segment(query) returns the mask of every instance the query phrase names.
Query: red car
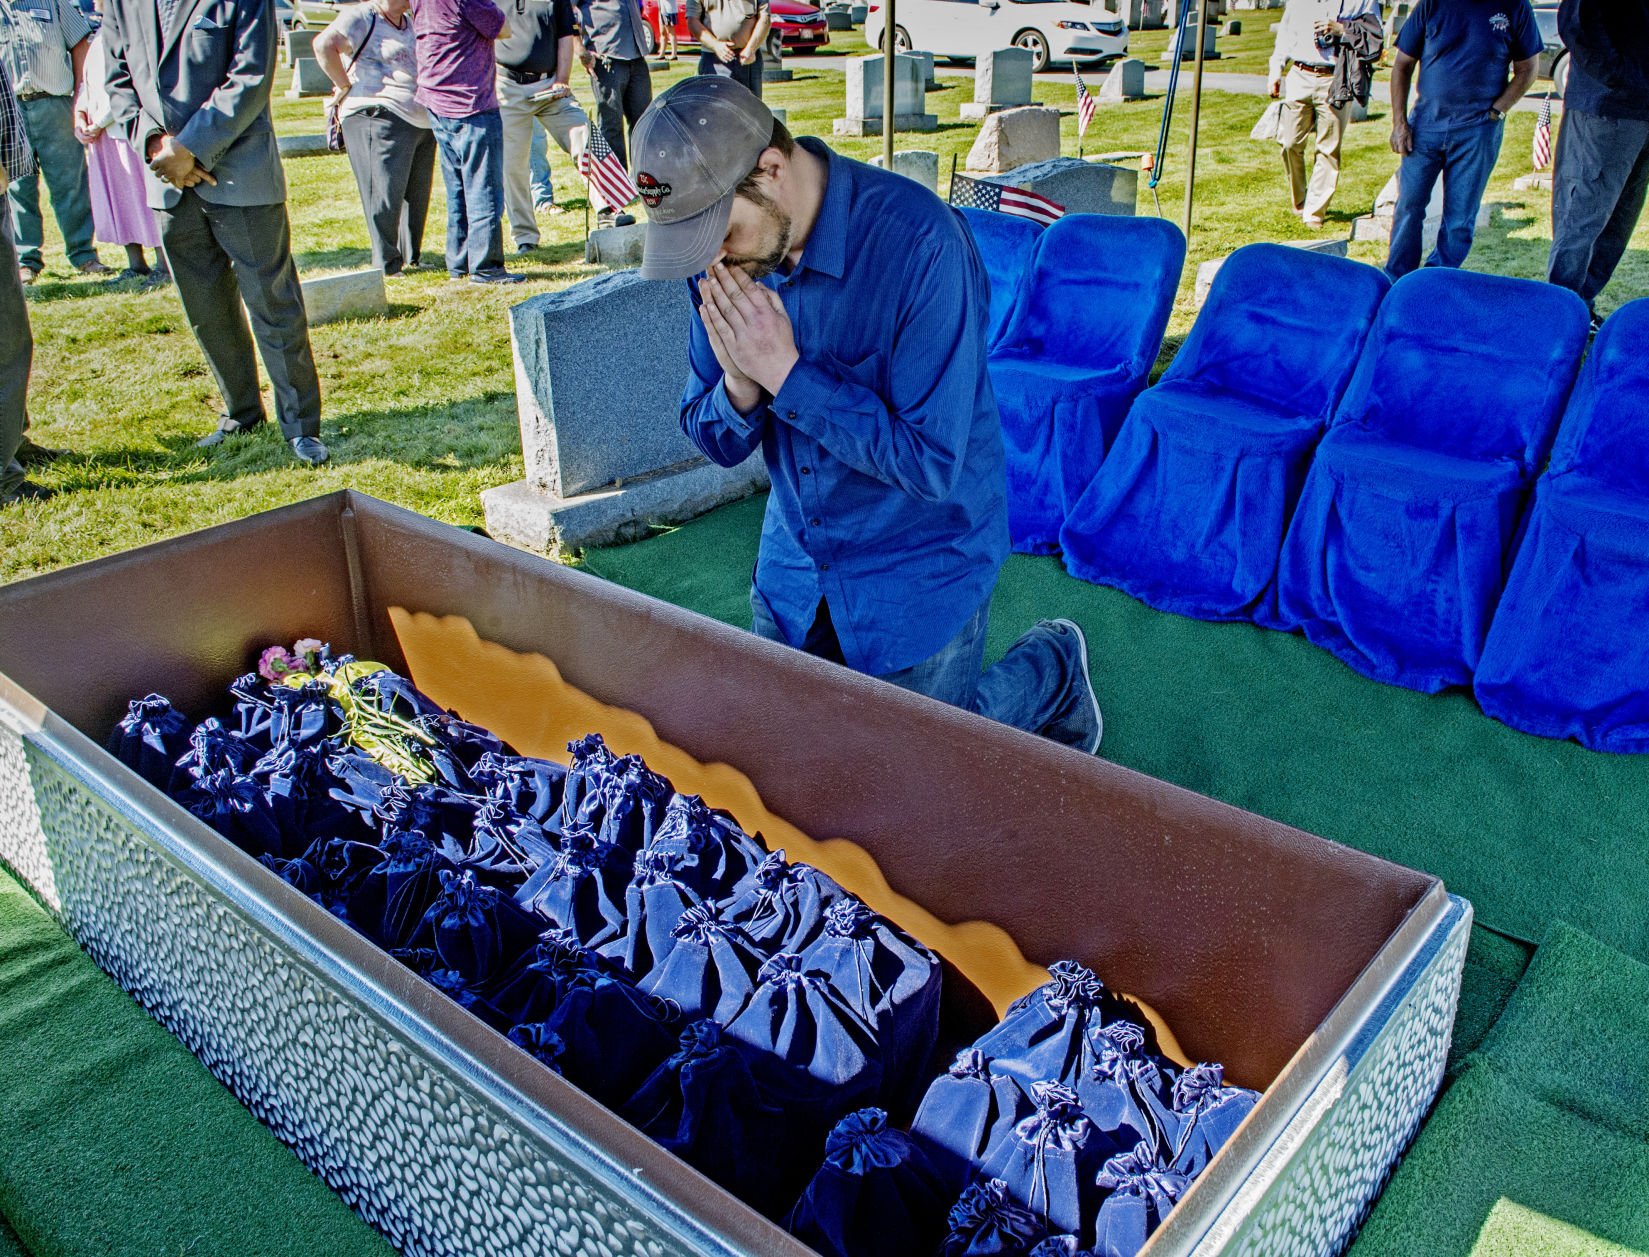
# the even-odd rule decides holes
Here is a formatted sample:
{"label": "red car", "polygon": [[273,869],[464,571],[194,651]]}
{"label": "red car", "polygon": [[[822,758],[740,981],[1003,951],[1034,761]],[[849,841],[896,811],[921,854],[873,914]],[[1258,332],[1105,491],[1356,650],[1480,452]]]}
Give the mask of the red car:
{"label": "red car", "polygon": [[[797,0],[768,0],[773,28],[779,32],[784,53],[809,52],[823,47],[830,41],[826,20],[821,9]],[[651,56],[658,48],[659,12],[657,0],[641,0],[643,14],[647,23],[650,46],[644,51]],[[685,0],[677,0],[675,30],[679,44],[685,49],[694,43],[687,26]]]}

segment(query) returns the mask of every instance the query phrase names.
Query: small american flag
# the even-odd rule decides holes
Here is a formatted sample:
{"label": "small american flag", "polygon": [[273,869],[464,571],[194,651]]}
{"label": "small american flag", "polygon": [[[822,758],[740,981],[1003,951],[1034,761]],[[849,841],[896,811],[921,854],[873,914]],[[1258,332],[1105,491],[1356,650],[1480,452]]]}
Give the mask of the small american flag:
{"label": "small american flag", "polygon": [[[577,169],[586,182],[599,208],[622,209],[638,199],[639,193],[623,163],[617,157],[599,127],[592,129],[580,127],[575,129],[574,150],[577,154]],[[580,146],[575,132],[586,132],[585,142]]]}
{"label": "small american flag", "polygon": [[1549,93],[1543,101],[1533,138],[1532,153],[1533,170],[1538,171],[1545,169],[1552,157],[1552,140],[1551,129],[1552,109]]}
{"label": "small american flag", "polygon": [[1097,100],[1088,90],[1080,72],[1076,70],[1075,77],[1078,106],[1078,123],[1079,139],[1084,135],[1097,110]]}
{"label": "small american flag", "polygon": [[950,191],[950,203],[959,207],[999,212],[1026,218],[1045,226],[1052,223],[1065,214],[1065,207],[1049,199],[1025,190],[953,174]]}

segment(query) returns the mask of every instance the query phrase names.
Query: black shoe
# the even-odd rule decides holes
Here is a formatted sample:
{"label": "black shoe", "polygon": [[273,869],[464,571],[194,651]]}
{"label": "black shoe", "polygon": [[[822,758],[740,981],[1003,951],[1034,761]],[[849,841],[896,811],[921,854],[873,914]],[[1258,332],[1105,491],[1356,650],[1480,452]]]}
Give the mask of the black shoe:
{"label": "black shoe", "polygon": [[0,507],[7,506],[27,501],[43,500],[55,496],[56,491],[25,479],[11,493],[0,499]]}
{"label": "black shoe", "polygon": [[290,440],[289,445],[296,460],[310,466],[318,466],[329,461],[329,450],[316,436],[301,436]]}
{"label": "black shoe", "polygon": [[196,442],[196,448],[211,448],[220,445],[228,438],[244,436],[254,431],[259,425],[246,426],[238,425],[221,426]]}
{"label": "black shoe", "polygon": [[69,451],[41,446],[25,435],[14,456],[17,462],[26,467],[46,465],[67,454]]}
{"label": "black shoe", "polygon": [[526,277],[523,275],[511,273],[501,268],[474,272],[469,278],[469,282],[473,284],[514,284],[524,282]]}
{"label": "black shoe", "polygon": [[77,270],[84,275],[103,277],[113,275],[113,269],[95,258],[77,266]]}

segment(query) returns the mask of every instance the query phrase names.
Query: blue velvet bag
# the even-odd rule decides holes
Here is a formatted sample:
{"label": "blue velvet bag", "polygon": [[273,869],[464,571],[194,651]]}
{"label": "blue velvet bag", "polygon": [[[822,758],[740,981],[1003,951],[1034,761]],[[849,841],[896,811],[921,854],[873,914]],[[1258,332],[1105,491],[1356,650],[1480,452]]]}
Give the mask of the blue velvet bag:
{"label": "blue velvet bag", "polygon": [[1045,1082],[1033,1085],[1032,1094],[1035,1110],[1014,1127],[1011,1135],[1000,1142],[981,1168],[983,1178],[1004,1182],[1008,1195],[1038,1218],[1044,1234],[1082,1234],[1098,1205],[1092,1182],[1113,1146],[1084,1114],[1073,1090],[1059,1083]]}
{"label": "blue velvet bag", "polygon": [[869,1107],[847,1115],[831,1131],[826,1141],[824,1162],[801,1195],[785,1224],[791,1233],[825,1257],[902,1257],[932,1253],[945,1234],[946,1196],[938,1176],[921,1151],[905,1134],[889,1127],[885,1111]]}
{"label": "blue velvet bag", "polygon": [[566,767],[551,761],[533,758],[490,753],[482,756],[470,773],[474,783],[483,789],[489,799],[507,806],[515,815],[532,820],[542,826],[555,815],[560,805],[567,774]]}
{"label": "blue velvet bag", "polygon": [[475,811],[468,843],[455,862],[459,867],[471,869],[488,882],[513,892],[538,869],[554,861],[558,853],[556,845],[538,823],[513,811],[508,804],[489,799]]}
{"label": "blue velvet bag", "polygon": [[414,945],[433,945],[443,967],[457,971],[470,987],[478,989],[501,974],[519,956],[532,946],[539,932],[539,924],[503,892],[478,880],[472,872],[439,871],[441,892],[426,913],[414,937]]}
{"label": "blue velvet bag", "polygon": [[351,920],[371,938],[390,950],[407,945],[442,891],[441,874],[455,872],[451,864],[421,831],[393,832],[381,840],[381,861],[366,874],[356,899],[357,906]]}
{"label": "blue velvet bag", "polygon": [[887,1103],[905,1111],[930,1073],[928,1066],[938,1034],[942,970],[937,955],[853,897],[845,895],[825,908],[823,932],[802,955],[806,969],[826,973],[833,987],[866,1024],[874,1027],[886,1067],[884,1095]]}
{"label": "blue velvet bag", "polygon": [[265,750],[271,745],[270,728],[274,708],[268,696],[268,686],[255,671],[236,678],[228,687],[234,701],[231,708],[235,732],[241,737]]}
{"label": "blue velvet bag", "polygon": [[920,1143],[953,1196],[961,1192],[977,1170],[1031,1110],[1029,1097],[1013,1077],[993,1071],[990,1060],[975,1047],[961,1051],[949,1068],[929,1085],[911,1127],[911,1136]]}
{"label": "blue velvet bag", "polygon": [[177,761],[170,780],[169,792],[175,798],[181,797],[191,784],[212,773],[227,770],[237,774],[242,773],[260,756],[257,748],[226,728],[215,718],[208,718],[195,728],[188,736],[188,748]]}
{"label": "blue velvet bag", "polygon": [[668,780],[649,770],[639,756],[629,755],[614,761],[600,781],[601,817],[598,838],[633,855],[647,845],[662,819],[674,792]]}
{"label": "blue velvet bag", "polygon": [[313,899],[318,903],[322,903],[323,877],[319,864],[320,849],[325,844],[318,842],[302,855],[290,859],[286,859],[266,854],[258,857],[259,862],[301,893]]}
{"label": "blue velvet bag", "polygon": [[569,930],[553,928],[544,932],[530,949],[518,956],[484,993],[490,1014],[489,1019],[502,1026],[546,1020],[558,1005],[563,991],[582,973],[610,973],[599,955],[584,947]]}
{"label": "blue velvet bag", "polygon": [[1029,1257],[1092,1257],[1081,1249],[1078,1237],[1069,1234],[1051,1236],[1038,1243],[1030,1252]]}
{"label": "blue velvet bag", "polygon": [[782,952],[764,962],[757,974],[757,984],[743,1010],[727,1024],[727,1034],[754,1049],[752,1071],[770,1098],[782,1104],[805,1125],[816,1121],[821,1134],[845,1113],[871,1104],[882,1091],[883,1060],[873,1032],[831,987],[827,975],[806,970],[800,956]]}
{"label": "blue velvet bag", "polygon": [[455,970],[440,967],[439,957],[436,964],[421,975],[434,987],[467,1011],[480,1016],[484,1008],[479,997],[463,975]]}
{"label": "blue velvet bag", "polygon": [[190,724],[186,717],[161,695],[151,694],[128,704],[128,711],[112,732],[106,745],[107,750],[157,788],[165,790],[173,783],[174,770],[190,748]]}
{"label": "blue velvet bag", "polygon": [[641,993],[629,980],[588,967],[563,982],[556,1007],[542,1024],[561,1038],[566,1047],[559,1059],[562,1074],[600,1102],[617,1110],[678,1046],[680,1011],[666,1002]]}
{"label": "blue velvet bag", "polygon": [[999,1180],[984,1179],[969,1187],[950,1210],[947,1221],[950,1230],[940,1246],[941,1257],[1026,1257],[1047,1235],[1036,1216],[1010,1199],[1005,1184]]}
{"label": "blue velvet bag", "polygon": [[782,1147],[788,1131],[784,1112],[762,1099],[741,1046],[725,1037],[721,1025],[709,1019],[694,1020],[681,1032],[677,1050],[660,1064],[622,1107],[619,1114],[661,1145],[763,1213],[772,1214],[788,1204],[780,1161],[771,1150]]}
{"label": "blue velvet bag", "polygon": [[677,943],[673,931],[687,910],[701,902],[701,896],[684,878],[691,878],[695,870],[696,858],[671,847],[644,848],[635,858],[631,881],[625,892],[625,923],[623,932],[598,949],[641,980],[666,959]]}
{"label": "blue velvet bag", "polygon": [[832,878],[809,865],[788,863],[782,850],[768,854],[721,905],[726,918],[740,927],[753,945],[770,956],[782,952],[802,953],[824,930],[824,911],[848,894]]}
{"label": "blue velvet bag", "polygon": [[1169,1169],[1192,1179],[1200,1173],[1257,1104],[1260,1095],[1249,1089],[1224,1086],[1222,1065],[1204,1063],[1193,1066],[1179,1075],[1173,1083],[1172,1104],[1180,1124]]}
{"label": "blue velvet bag", "polygon": [[561,803],[549,828],[562,833],[576,826],[598,831],[603,807],[601,784],[616,761],[600,734],[590,734],[568,744],[570,762],[564,779]]}
{"label": "blue velvet bag", "polygon": [[510,1041],[530,1054],[541,1064],[557,1074],[562,1074],[561,1061],[566,1053],[566,1045],[559,1035],[540,1022],[512,1026],[506,1034]]}
{"label": "blue velvet bag", "polygon": [[299,841],[290,843],[285,840],[268,793],[252,775],[229,768],[203,774],[191,783],[176,797],[188,810],[243,851],[255,857],[269,855],[291,860],[302,854],[308,844]]}
{"label": "blue velvet bag", "polygon": [[382,885],[372,881],[370,874],[385,860],[385,852],[376,845],[343,838],[317,840],[310,852],[318,851],[318,864],[322,879],[320,903],[330,912],[363,933],[378,925],[382,915],[382,906],[375,893]]}
{"label": "blue velvet bag", "polygon": [[280,836],[275,855],[294,856],[317,838],[350,837],[368,841],[375,835],[359,816],[331,796],[333,777],[327,766],[331,744],[319,742],[306,745],[278,746],[263,755],[248,771],[265,795],[268,809]]}
{"label": "blue velvet bag", "polygon": [[1074,1086],[1087,1074],[1095,1058],[1092,1035],[1113,1020],[1128,1020],[1141,1027],[1146,1021],[1137,1006],[1110,993],[1096,974],[1074,961],[1061,961],[1050,967],[1051,981],[1012,1004],[1000,1023],[974,1044],[993,1064],[995,1071],[1013,1074],[1028,1086],[1041,1081],[1057,1081]]}
{"label": "blue velvet bag", "polygon": [[622,935],[626,923],[625,894],[631,876],[632,858],[628,852],[596,838],[589,829],[581,826],[563,832],[555,857],[538,867],[515,894],[517,904],[543,922],[569,929],[588,946],[598,946]]}
{"label": "blue velvet bag", "polygon": [[1140,1141],[1171,1151],[1171,1142],[1179,1125],[1163,1093],[1164,1084],[1158,1064],[1146,1054],[1147,1035],[1138,1024],[1118,1019],[1089,1034],[1092,1057],[1087,1069],[1078,1078],[1074,1088],[1084,1112],[1118,1151],[1131,1148]]}
{"label": "blue velvet bag", "polygon": [[1155,1162],[1150,1147],[1142,1144],[1130,1152],[1110,1158],[1096,1177],[1096,1185],[1108,1194],[1099,1209],[1095,1225],[1096,1239],[1093,1251],[1096,1257],[1134,1257],[1192,1183],[1189,1177],[1162,1169]]}
{"label": "blue velvet bag", "polygon": [[763,960],[737,927],[720,915],[714,905],[700,904],[685,911],[672,931],[674,946],[641,984],[643,991],[674,1002],[688,1018],[712,1018],[725,1026],[743,1010],[754,990],[756,974]]}
{"label": "blue velvet bag", "polygon": [[330,688],[323,682],[316,681],[297,686],[281,684],[268,687],[269,719],[268,737],[271,747],[308,747],[332,738],[342,730],[342,709],[332,700]]}
{"label": "blue velvet bag", "polygon": [[679,879],[694,890],[701,900],[720,899],[730,894],[735,886],[749,876],[768,854],[761,843],[743,832],[731,815],[710,808],[699,796],[675,794],[669,801],[660,822],[645,849],[676,854]]}

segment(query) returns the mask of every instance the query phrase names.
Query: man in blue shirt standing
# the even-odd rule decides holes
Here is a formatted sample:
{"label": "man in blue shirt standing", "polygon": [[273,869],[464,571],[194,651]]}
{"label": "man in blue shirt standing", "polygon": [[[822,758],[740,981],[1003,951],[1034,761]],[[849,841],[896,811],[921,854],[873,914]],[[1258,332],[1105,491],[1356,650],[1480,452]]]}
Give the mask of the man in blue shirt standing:
{"label": "man in blue shirt standing", "polygon": [[[1471,249],[1480,202],[1501,150],[1504,117],[1532,84],[1543,45],[1529,0],[1419,0],[1399,34],[1391,81],[1393,112],[1391,148],[1400,155],[1399,192],[1386,269],[1395,279],[1419,267],[1424,223],[1437,179],[1443,177],[1443,215],[1437,243],[1426,265],[1461,267]],[[1419,69],[1419,99],[1411,113],[1407,104],[1417,65]]]}
{"label": "man in blue shirt standing", "polygon": [[1080,628],[1068,620],[1041,621],[981,676],[989,600],[1008,547],[1001,423],[985,364],[989,288],[984,266],[960,217],[914,181],[839,156],[815,139],[794,140],[757,97],[731,79],[707,76],[683,81],[658,98],[635,128],[633,170],[649,214],[642,275],[659,279],[697,277],[682,423],[689,437],[716,463],[732,467],[760,448],[773,481],[752,592],[753,629],[762,636],[1092,753],[1102,733]]}

